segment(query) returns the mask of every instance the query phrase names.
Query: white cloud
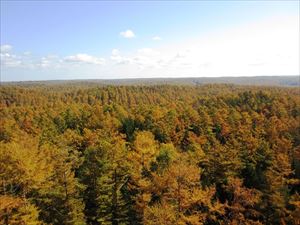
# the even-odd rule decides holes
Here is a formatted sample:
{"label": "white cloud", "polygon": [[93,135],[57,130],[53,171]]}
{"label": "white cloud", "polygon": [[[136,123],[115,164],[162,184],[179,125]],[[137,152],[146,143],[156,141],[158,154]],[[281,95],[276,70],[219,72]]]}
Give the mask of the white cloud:
{"label": "white cloud", "polygon": [[22,65],[22,57],[12,53],[12,46],[8,44],[5,44],[0,46],[0,58],[1,66],[6,67],[18,67]]}
{"label": "white cloud", "polygon": [[1,45],[0,47],[0,51],[3,52],[10,52],[12,50],[12,46],[10,45]]}
{"label": "white cloud", "polygon": [[159,53],[158,51],[151,48],[140,48],[142,49],[138,49],[137,52],[138,54],[145,55],[158,55]]}
{"label": "white cloud", "polygon": [[7,44],[3,45],[2,46],[1,44],[0,49],[2,53],[10,52],[12,50],[12,46]]}
{"label": "white cloud", "polygon": [[125,38],[132,38],[136,37],[133,31],[129,29],[128,30],[120,32],[120,35]]}
{"label": "white cloud", "polygon": [[45,56],[39,59],[38,62],[33,63],[33,66],[44,69],[46,68],[51,69],[57,69],[62,67],[63,60],[60,59],[58,55],[57,55],[52,54]]}
{"label": "white cloud", "polygon": [[104,58],[100,58],[92,56],[87,54],[79,53],[79,54],[68,56],[64,58],[65,63],[66,62],[79,63],[85,63],[90,64],[101,65],[105,64],[105,60]]}
{"label": "white cloud", "polygon": [[127,57],[121,56],[121,52],[117,49],[113,49],[111,54],[110,59],[115,62],[117,63],[115,64],[127,64],[131,63],[131,59]]}
{"label": "white cloud", "polygon": [[150,67],[154,67],[158,66],[157,61],[158,60],[160,56],[160,52],[151,48],[142,48],[137,50],[130,54],[124,55],[122,55],[120,51],[117,49],[113,49],[111,54],[110,59],[118,65],[129,65],[138,66],[139,68]]}
{"label": "white cloud", "polygon": [[22,63],[22,62],[21,58],[13,54],[12,54],[5,52],[4,53],[0,53],[0,57],[1,65],[5,66],[6,67],[17,67],[21,65]]}
{"label": "white cloud", "polygon": [[158,36],[155,36],[151,38],[153,39],[151,40],[158,41],[162,40],[162,38]]}
{"label": "white cloud", "polygon": [[112,56],[116,56],[120,55],[120,51],[117,49],[113,49],[112,52]]}
{"label": "white cloud", "polygon": [[31,55],[31,52],[30,51],[26,51],[22,53],[24,54],[23,55],[27,56]]}
{"label": "white cloud", "polygon": [[43,57],[42,56],[41,61],[39,65],[41,68],[47,68],[51,66],[51,62],[47,57]]}

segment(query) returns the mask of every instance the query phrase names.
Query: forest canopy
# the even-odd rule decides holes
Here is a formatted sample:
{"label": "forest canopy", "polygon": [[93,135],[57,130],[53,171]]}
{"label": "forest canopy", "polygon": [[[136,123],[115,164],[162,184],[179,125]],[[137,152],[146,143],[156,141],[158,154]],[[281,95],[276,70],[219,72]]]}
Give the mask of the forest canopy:
{"label": "forest canopy", "polygon": [[298,88],[245,86],[225,84],[212,84],[190,86],[182,85],[91,86],[82,84],[31,85],[23,86],[9,84],[0,87],[0,224],[51,224],[55,225],[70,224],[154,225],[247,224],[300,224],[300,94]]}

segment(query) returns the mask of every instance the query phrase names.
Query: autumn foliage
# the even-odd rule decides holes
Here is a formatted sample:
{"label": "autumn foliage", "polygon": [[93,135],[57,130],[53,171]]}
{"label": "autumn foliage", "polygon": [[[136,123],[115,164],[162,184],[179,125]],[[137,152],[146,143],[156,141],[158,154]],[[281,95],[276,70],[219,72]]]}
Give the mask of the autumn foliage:
{"label": "autumn foliage", "polygon": [[160,225],[243,224],[247,225],[270,224],[300,224],[300,99],[299,88],[253,87],[228,85],[179,86],[166,85],[150,86],[112,86],[92,87],[87,84],[41,85],[15,85],[4,85],[0,87],[0,224],[47,224],[60,225],[65,224]]}

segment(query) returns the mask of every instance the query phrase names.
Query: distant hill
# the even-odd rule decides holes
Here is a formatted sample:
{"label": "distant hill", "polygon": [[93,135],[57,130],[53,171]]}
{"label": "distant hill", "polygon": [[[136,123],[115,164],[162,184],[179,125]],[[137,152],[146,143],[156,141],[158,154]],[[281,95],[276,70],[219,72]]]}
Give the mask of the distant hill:
{"label": "distant hill", "polygon": [[76,80],[60,80],[38,81],[31,81],[9,82],[1,82],[2,85],[56,85],[69,84],[74,85],[78,84],[101,85],[160,85],[164,84],[175,85],[191,85],[214,84],[226,84],[249,85],[274,86],[294,86],[292,87],[300,86],[300,76],[257,76],[253,77],[199,77],[177,78],[142,78],[120,79],[98,79]]}

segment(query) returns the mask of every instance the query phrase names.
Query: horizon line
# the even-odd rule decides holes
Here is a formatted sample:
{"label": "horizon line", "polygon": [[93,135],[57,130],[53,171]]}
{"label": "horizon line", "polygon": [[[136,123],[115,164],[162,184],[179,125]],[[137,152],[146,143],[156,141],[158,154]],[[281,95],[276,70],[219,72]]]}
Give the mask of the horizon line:
{"label": "horizon line", "polygon": [[265,77],[263,78],[280,77],[299,77],[299,83],[300,81],[300,74],[298,75],[261,75],[241,76],[211,76],[209,77],[201,76],[177,77],[143,77],[139,78],[135,77],[121,78],[88,78],[84,79],[80,78],[70,79],[60,79],[40,80],[20,80],[2,81],[0,78],[0,84],[3,83],[11,83],[32,82],[39,82],[68,81],[106,81],[127,80],[151,80],[168,79],[192,79],[194,78],[207,79],[234,78],[260,78]]}

